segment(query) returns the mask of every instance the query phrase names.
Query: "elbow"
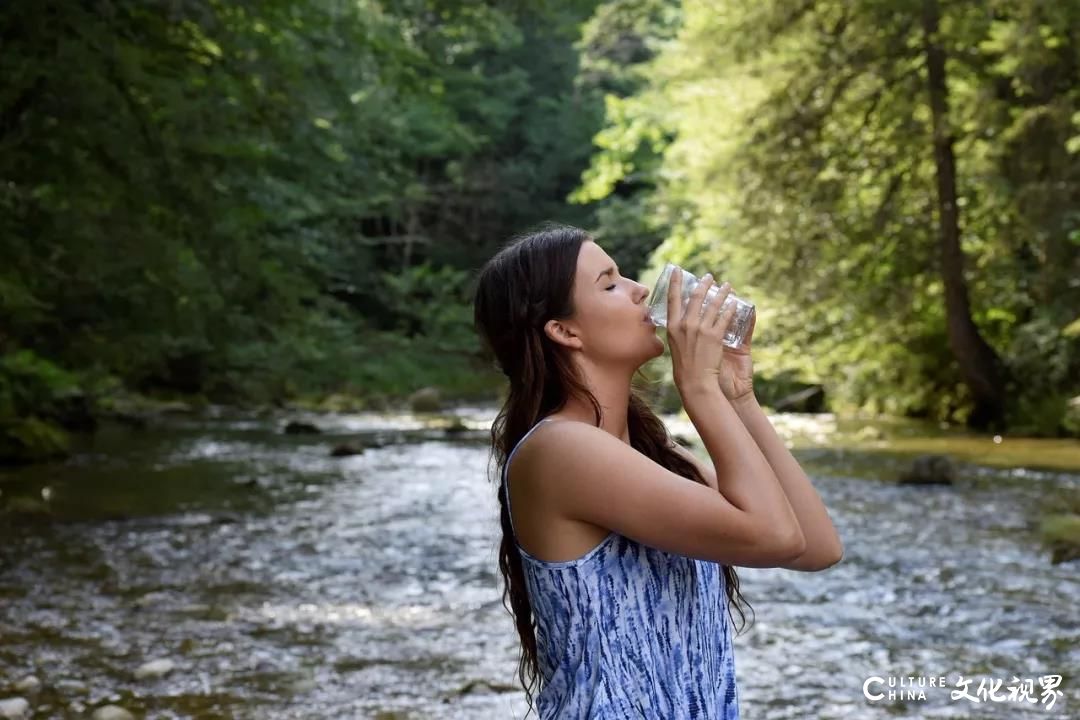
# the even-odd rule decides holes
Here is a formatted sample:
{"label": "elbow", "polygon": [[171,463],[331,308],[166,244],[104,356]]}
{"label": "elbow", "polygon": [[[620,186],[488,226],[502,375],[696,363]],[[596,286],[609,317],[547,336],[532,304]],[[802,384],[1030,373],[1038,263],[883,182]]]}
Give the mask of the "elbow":
{"label": "elbow", "polygon": [[838,535],[834,532],[830,542],[826,542],[820,554],[821,558],[821,565],[820,569],[825,569],[837,564],[843,559],[844,551],[844,547]]}
{"label": "elbow", "polygon": [[825,570],[839,563],[843,557],[843,546],[838,542],[827,548],[816,548],[801,555],[781,566],[789,569],[807,572],[815,572]]}
{"label": "elbow", "polygon": [[843,558],[844,552],[844,548],[841,542],[837,540],[834,550],[829,554],[827,564],[822,569],[838,564]]}
{"label": "elbow", "polygon": [[792,560],[804,554],[807,549],[807,542],[800,528],[796,526],[793,531],[786,536],[780,539],[778,543],[778,553],[783,561],[787,561]]}
{"label": "elbow", "polygon": [[825,570],[839,563],[843,557],[843,546],[838,544],[836,547],[821,553],[819,557],[808,569],[815,571]]}

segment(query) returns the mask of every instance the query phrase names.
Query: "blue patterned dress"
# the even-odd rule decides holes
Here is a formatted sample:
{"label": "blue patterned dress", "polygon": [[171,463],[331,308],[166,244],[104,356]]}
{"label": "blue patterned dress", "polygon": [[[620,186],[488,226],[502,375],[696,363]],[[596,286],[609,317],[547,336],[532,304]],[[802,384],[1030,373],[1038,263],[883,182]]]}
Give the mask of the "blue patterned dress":
{"label": "blue patterned dress", "polygon": [[[726,608],[725,579],[719,564],[656,550],[613,532],[585,555],[572,561],[550,562],[532,557],[514,539],[522,558],[528,593],[536,623],[537,647],[542,678],[536,702],[540,720],[738,720],[739,714],[732,639],[733,630]],[[515,452],[538,426],[537,422],[510,453],[501,479],[506,488],[507,470]]]}

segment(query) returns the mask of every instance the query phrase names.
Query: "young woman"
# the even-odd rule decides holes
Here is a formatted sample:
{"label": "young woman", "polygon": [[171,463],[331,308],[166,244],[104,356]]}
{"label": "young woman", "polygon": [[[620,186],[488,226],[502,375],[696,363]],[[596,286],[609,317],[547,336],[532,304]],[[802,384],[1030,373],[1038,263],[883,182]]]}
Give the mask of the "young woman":
{"label": "young woman", "polygon": [[819,570],[838,562],[843,549],[820,499],[757,405],[752,389],[750,338],[736,351],[721,344],[733,314],[718,312],[729,287],[713,303],[703,303],[710,276],[695,289],[684,314],[679,302],[679,273],[673,274],[667,329],[675,385],[713,463],[704,463],[672,441],[662,422],[633,390],[634,374],[644,362],[663,354],[664,346],[646,312],[647,287],[621,275],[613,260],[583,230],[556,225],[514,240],[482,267],[473,301],[477,331],[510,382],[509,395],[492,428],[493,447],[501,477],[498,495],[503,530],[499,566],[522,646],[518,672],[532,711],[534,683],[540,719],[732,720],[739,717],[730,614],[742,599],[733,565]]}

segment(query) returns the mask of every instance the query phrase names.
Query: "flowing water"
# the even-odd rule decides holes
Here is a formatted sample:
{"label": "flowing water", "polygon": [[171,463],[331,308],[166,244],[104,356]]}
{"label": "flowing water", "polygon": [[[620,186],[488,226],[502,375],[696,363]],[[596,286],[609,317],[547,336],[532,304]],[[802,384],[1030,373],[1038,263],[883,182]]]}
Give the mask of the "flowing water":
{"label": "flowing water", "polygon": [[[108,427],[66,462],[0,472],[0,700],[23,697],[36,718],[88,717],[95,707],[113,703],[145,718],[269,718],[486,719],[521,718],[527,709],[516,676],[518,638],[502,602],[497,566],[498,529],[487,438],[492,409],[460,408],[464,431],[446,432],[409,416],[310,416],[322,435],[285,435],[273,418],[235,417],[175,418],[148,431]],[[911,424],[880,423],[887,440],[836,428],[831,416],[779,415],[773,418],[814,480],[846,544],[844,561],[822,573],[740,568],[743,592],[754,607],[755,622],[734,640],[744,718],[1080,718],[1080,562],[1052,565],[1035,532],[1040,514],[1080,497],[1080,443],[970,438]],[[982,465],[960,462],[955,486],[905,487],[894,482],[914,451],[947,448]],[[996,697],[1005,697],[1013,678],[1034,680],[1035,702],[952,700],[960,676],[974,679],[968,691],[975,698],[980,681],[1002,680]],[[915,678],[916,687],[875,703],[863,697],[863,683],[870,676]],[[1047,710],[1038,677],[1063,675],[1054,706]],[[344,441],[367,441],[371,447],[350,457],[330,458],[330,448]],[[169,661],[169,672],[135,673],[152,659]],[[947,687],[917,687],[919,677],[947,677]],[[691,435],[690,425],[671,417],[672,430]],[[31,674],[41,687],[16,686]]]}

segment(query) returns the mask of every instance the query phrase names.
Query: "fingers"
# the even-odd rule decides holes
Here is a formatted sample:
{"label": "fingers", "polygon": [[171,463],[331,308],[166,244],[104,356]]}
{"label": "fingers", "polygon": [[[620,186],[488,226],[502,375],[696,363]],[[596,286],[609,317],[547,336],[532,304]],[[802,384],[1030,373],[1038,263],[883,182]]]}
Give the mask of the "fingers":
{"label": "fingers", "polygon": [[728,292],[729,283],[725,282],[720,286],[716,295],[706,308],[701,320],[701,327],[710,329],[714,327],[718,315]]}
{"label": "fingers", "polygon": [[[725,334],[737,311],[738,307],[736,302],[733,300],[726,305],[723,312],[719,312],[715,322],[717,329]],[[734,290],[726,283],[728,289],[721,291],[721,296],[717,298],[717,303],[722,306],[732,294],[734,296]]]}
{"label": "fingers", "polygon": [[710,290],[716,284],[711,272],[704,275],[696,285],[685,304],[682,302],[684,278],[682,268],[674,265],[668,282],[667,305],[668,332],[674,327],[686,328],[691,323],[698,328],[713,329],[719,321],[722,329],[726,329],[735,311],[735,303],[724,303],[732,291],[729,283],[725,282],[711,302],[705,302]]}
{"label": "fingers", "polygon": [[681,305],[682,285],[682,272],[677,266],[673,266],[668,283],[667,312],[667,317],[669,332],[672,327],[677,327],[682,319],[683,313]]}
{"label": "fingers", "polygon": [[701,327],[708,327],[704,321],[704,315],[708,308],[703,306],[706,297],[709,289],[713,286],[714,280],[711,273],[707,273],[695,287],[690,296],[686,311],[690,319],[694,321]]}

